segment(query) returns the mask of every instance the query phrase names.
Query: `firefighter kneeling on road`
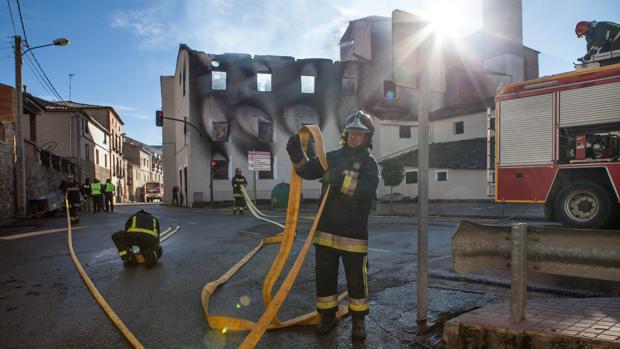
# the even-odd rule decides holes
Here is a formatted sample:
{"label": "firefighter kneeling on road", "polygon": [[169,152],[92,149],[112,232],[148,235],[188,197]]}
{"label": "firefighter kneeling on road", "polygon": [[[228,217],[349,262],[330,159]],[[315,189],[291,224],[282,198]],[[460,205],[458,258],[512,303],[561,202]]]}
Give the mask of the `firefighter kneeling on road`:
{"label": "firefighter kneeling on road", "polygon": [[125,266],[133,266],[138,264],[132,248],[134,246],[138,246],[141,253],[144,257],[147,268],[151,267],[161,258],[163,251],[160,245],[160,226],[158,220],[148,212],[140,210],[127,220],[124,231],[118,231],[112,235],[112,239],[119,252],[119,254]]}
{"label": "firefighter kneeling on road", "polygon": [[337,293],[339,261],[342,257],[347,283],[349,309],[352,315],[352,340],[364,340],[366,336],[364,319],[368,312],[368,262],[367,258],[368,244],[368,233],[367,224],[373,198],[378,187],[379,179],[377,162],[367,150],[372,147],[374,127],[371,117],[363,112],[359,111],[346,117],[341,143],[342,147],[327,154],[329,168],[324,171],[317,157],[310,159],[303,153],[299,138],[295,136],[290,138],[286,148],[297,174],[305,179],[322,179],[323,186],[330,185],[330,190],[313,241],[316,253],[315,270],[317,299],[316,306],[321,318],[320,324],[316,329],[316,334],[325,335],[337,325],[336,314],[338,306]]}
{"label": "firefighter kneeling on road", "polygon": [[80,219],[77,213],[78,209],[81,205],[81,189],[78,183],[77,183],[74,175],[69,175],[65,184],[61,186],[61,190],[63,190],[66,195],[68,203],[71,224],[79,224]]}

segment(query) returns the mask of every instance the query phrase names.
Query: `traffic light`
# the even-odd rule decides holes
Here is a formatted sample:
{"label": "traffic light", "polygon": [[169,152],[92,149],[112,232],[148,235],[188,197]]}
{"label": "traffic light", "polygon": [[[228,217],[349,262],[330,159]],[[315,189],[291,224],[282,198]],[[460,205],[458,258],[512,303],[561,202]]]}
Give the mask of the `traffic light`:
{"label": "traffic light", "polygon": [[392,81],[388,80],[384,80],[384,98],[391,101],[392,100],[396,98],[397,94],[396,95],[397,88],[396,84]]}
{"label": "traffic light", "polygon": [[163,112],[158,110],[157,112],[156,110],[156,126],[161,127],[163,126],[164,115]]}
{"label": "traffic light", "polygon": [[214,169],[216,168],[216,162],[217,161],[213,160],[211,162],[211,168]]}

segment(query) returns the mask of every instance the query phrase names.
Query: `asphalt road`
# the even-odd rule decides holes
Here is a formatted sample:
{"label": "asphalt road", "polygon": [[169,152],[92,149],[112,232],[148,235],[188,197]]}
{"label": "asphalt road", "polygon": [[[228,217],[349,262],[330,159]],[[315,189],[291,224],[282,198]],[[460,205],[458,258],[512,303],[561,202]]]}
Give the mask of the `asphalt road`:
{"label": "asphalt road", "polygon": [[[128,327],[146,348],[237,348],[246,334],[210,330],[203,313],[200,298],[202,288],[208,282],[216,279],[259,243],[261,238],[277,233],[280,229],[249,216],[233,216],[227,210],[194,210],[153,205],[145,206],[117,206],[115,213],[84,214],[74,233],[74,247],[79,259],[98,289]],[[324,337],[317,337],[311,328],[302,326],[267,332],[259,344],[259,348],[405,348],[421,346],[440,347],[441,321],[468,310],[509,297],[509,272],[502,271],[462,276],[451,271],[450,239],[457,226],[456,220],[432,220],[430,224],[429,245],[430,280],[429,285],[429,324],[439,324],[430,328],[428,337],[416,337],[416,238],[415,219],[399,217],[372,217],[370,222],[369,283],[371,314],[367,320],[368,340],[362,344],[350,344],[350,317],[344,318],[333,333]],[[18,222],[0,228],[0,321],[0,342],[4,348],[126,348],[130,346],[96,303],[81,279],[68,254],[66,231],[58,231],[67,223],[63,216]],[[126,219],[141,207],[157,215],[163,227],[181,225],[181,230],[163,244],[164,254],[159,264],[149,270],[143,267],[124,268],[109,237],[113,232],[122,228]],[[263,310],[261,295],[262,281],[277,251],[277,246],[267,246],[245,267],[211,298],[210,313],[257,320]],[[569,295],[619,295],[620,284],[533,274],[530,297],[555,297]],[[312,310],[314,301],[313,253],[312,248],[301,272],[280,313],[283,320]],[[311,221],[302,220],[293,255],[300,248]],[[247,306],[236,307],[242,297],[251,300]],[[36,236],[18,235],[34,231],[44,233]],[[343,274],[340,289],[345,290]]]}

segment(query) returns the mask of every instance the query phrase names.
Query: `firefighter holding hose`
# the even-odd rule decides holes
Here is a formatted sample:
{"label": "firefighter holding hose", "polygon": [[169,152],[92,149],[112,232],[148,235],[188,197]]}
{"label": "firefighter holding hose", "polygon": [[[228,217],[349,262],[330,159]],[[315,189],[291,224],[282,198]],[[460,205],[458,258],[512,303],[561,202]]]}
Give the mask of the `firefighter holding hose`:
{"label": "firefighter holding hose", "polygon": [[372,148],[372,137],[374,133],[374,125],[371,117],[361,110],[346,117],[340,148],[327,153],[329,168],[324,171],[317,157],[309,158],[304,154],[298,136],[290,137],[286,148],[297,174],[307,180],[321,179],[324,187],[330,186],[323,213],[320,219],[313,242],[316,251],[315,270],[317,299],[316,307],[322,319],[316,329],[317,334],[326,335],[337,325],[336,314],[338,306],[337,293],[338,269],[341,258],[343,263],[347,281],[349,310],[352,315],[352,339],[358,341],[363,341],[366,337],[364,318],[369,312],[368,299],[368,233],[367,224],[372,202],[379,184],[379,172],[377,162],[368,150]]}

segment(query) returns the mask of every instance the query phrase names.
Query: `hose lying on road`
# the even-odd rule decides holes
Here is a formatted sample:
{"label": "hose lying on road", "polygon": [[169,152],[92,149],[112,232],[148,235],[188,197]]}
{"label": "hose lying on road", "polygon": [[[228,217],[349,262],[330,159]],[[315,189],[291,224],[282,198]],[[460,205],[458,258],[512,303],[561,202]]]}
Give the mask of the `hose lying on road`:
{"label": "hose lying on road", "polygon": [[285,230],[285,226],[279,223],[274,221],[267,218],[265,217],[272,217],[274,216],[269,216],[262,213],[254,204],[248,194],[244,186],[241,186],[241,191],[245,201],[248,208],[252,214],[254,216],[258,219],[275,225]]}
{"label": "hose lying on road", "polygon": [[95,299],[113,323],[125,337],[134,348],[144,348],[144,347],[122,321],[105,300],[86,273],[79,261],[74,251],[72,240],[72,226],[70,218],[69,207],[67,198],[65,195],[65,201],[67,222],[68,242],[68,247],[71,258],[77,270],[88,288]]}
{"label": "hose lying on road", "polygon": [[[201,298],[204,312],[210,327],[214,329],[219,329],[223,332],[249,330],[250,332],[239,348],[254,348],[266,330],[298,325],[317,324],[320,319],[317,312],[313,311],[282,322],[277,315],[279,309],[288,295],[299,272],[314,236],[327,196],[329,187],[326,191],[307,237],[293,265],[275,295],[272,296],[273,286],[278,279],[290,254],[295,237],[299,211],[302,183],[302,179],[296,174],[295,169],[291,166],[291,181],[284,232],[274,236],[267,237],[261,240],[258,246],[251,251],[218,279],[208,283],[203,288]],[[280,243],[280,248],[264,281],[262,295],[266,308],[260,319],[256,322],[244,319],[213,315],[209,315],[209,299],[219,286],[227,281],[265,245]],[[309,137],[313,138],[315,145],[315,151],[324,170],[328,166],[321,133],[319,127],[315,125],[306,125],[300,130],[299,135],[304,151],[307,149]],[[348,307],[340,303],[337,316],[341,317],[348,313]],[[339,301],[346,297],[346,292],[338,296]]]}

